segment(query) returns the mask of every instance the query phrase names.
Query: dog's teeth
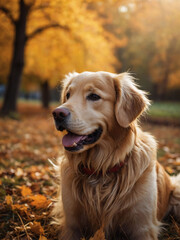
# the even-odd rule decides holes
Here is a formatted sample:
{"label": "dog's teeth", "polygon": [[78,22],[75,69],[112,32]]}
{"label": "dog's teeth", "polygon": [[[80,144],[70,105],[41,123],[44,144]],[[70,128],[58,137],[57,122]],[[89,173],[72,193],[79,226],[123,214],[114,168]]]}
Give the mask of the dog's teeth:
{"label": "dog's teeth", "polygon": [[72,146],[75,147],[77,146],[77,143],[74,142]]}

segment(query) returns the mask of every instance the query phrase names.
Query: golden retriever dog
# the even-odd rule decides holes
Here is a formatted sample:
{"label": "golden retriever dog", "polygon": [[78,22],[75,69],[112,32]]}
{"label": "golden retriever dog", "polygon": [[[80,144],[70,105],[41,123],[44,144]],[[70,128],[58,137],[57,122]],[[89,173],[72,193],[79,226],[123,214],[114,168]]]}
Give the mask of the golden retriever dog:
{"label": "golden retriever dog", "polygon": [[60,168],[61,174],[61,190],[59,199],[54,208],[54,215],[59,223],[59,229],[61,229],[59,239],[66,240],[79,240],[84,237],[88,240],[99,228],[103,228],[107,240],[118,240],[122,239],[139,240],[157,240],[161,225],[161,221],[165,215],[171,212],[180,220],[180,177],[170,177],[164,170],[162,166],[158,163],[156,154],[157,146],[155,139],[148,133],[142,131],[138,124],[137,118],[147,109],[149,102],[144,91],[140,91],[134,82],[132,77],[129,73],[116,74],[105,72],[84,72],[82,73],[72,73],[65,77],[62,94],[62,105],[57,108],[52,112],[57,130],[61,131],[66,130],[66,134],[62,137],[62,142],[64,149],[64,154],[61,160]]}

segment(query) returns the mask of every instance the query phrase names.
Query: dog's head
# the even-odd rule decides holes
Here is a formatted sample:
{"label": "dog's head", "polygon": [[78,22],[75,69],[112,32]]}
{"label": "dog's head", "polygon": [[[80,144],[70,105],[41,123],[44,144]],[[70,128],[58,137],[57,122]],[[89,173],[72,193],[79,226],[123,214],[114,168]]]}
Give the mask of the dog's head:
{"label": "dog's head", "polygon": [[127,73],[119,74],[115,74],[104,72],[84,72],[79,74],[77,73],[69,74],[65,79],[62,94],[62,105],[55,109],[53,113],[57,130],[62,131],[67,129],[67,134],[63,137],[62,142],[65,149],[71,152],[82,152],[92,147],[97,144],[108,135],[109,136],[119,128],[128,128],[146,108],[149,104],[149,102],[145,96],[144,92],[138,89],[133,81],[133,78]]}

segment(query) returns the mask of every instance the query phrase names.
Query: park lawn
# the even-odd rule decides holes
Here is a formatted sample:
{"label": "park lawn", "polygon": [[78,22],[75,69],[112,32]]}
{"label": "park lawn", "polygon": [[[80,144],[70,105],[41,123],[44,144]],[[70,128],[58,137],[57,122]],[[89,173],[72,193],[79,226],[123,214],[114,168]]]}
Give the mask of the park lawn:
{"label": "park lawn", "polygon": [[[55,162],[61,150],[61,138],[60,133],[56,131],[51,113],[52,109],[48,110],[44,110],[37,104],[20,103],[19,107],[20,117],[18,121],[13,119],[5,118],[0,118],[0,210],[0,239],[8,240],[11,239],[15,240],[18,239],[22,240],[26,239],[49,240],[57,239],[56,230],[50,225],[51,219],[50,213],[56,198],[56,194],[57,188],[55,184],[56,180],[53,168],[48,161],[48,158]],[[180,128],[172,126],[154,125],[147,123],[142,126],[144,130],[151,132],[155,136],[159,143],[158,159],[169,174],[177,174],[180,170]],[[166,228],[167,230],[162,233],[160,240],[175,240],[179,239],[179,227],[173,219],[169,219],[170,223]],[[96,240],[102,240],[103,238],[96,238]],[[53,107],[58,106],[58,103],[53,105]]]}
{"label": "park lawn", "polygon": [[149,109],[148,113],[148,117],[153,120],[168,122],[168,121],[171,123],[179,123],[180,125],[180,102],[152,102],[152,103]]}

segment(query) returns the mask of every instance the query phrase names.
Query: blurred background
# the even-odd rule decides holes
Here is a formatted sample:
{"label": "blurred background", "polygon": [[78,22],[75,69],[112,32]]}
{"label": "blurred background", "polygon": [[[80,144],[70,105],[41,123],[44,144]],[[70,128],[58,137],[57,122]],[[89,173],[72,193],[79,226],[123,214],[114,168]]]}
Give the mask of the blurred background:
{"label": "blurred background", "polygon": [[0,0],[0,7],[0,85],[1,113],[6,115],[17,110],[17,102],[18,98],[22,98],[26,100],[32,99],[41,101],[44,107],[49,107],[50,101],[58,101],[60,92],[59,84],[66,74],[71,71],[97,71],[101,70],[119,73],[125,71],[131,72],[137,79],[142,88],[146,90],[150,93],[150,98],[156,101],[179,101],[180,97],[180,5],[180,0],[67,0]]}

